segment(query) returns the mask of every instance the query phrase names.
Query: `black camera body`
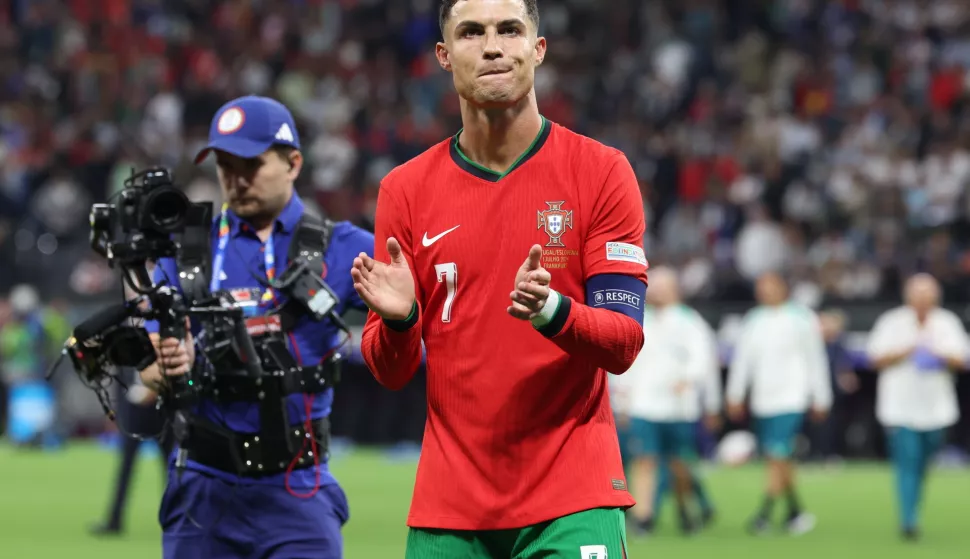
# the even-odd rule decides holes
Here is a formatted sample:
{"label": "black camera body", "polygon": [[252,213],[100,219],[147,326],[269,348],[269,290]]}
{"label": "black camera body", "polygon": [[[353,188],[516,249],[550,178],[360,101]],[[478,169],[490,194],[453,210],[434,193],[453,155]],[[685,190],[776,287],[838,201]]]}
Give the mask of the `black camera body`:
{"label": "black camera body", "polygon": [[122,265],[133,265],[151,259],[176,256],[178,248],[172,236],[182,232],[199,210],[175,184],[169,171],[163,168],[152,168],[130,176],[125,182],[117,203],[93,204],[90,215],[91,233],[90,240],[92,248],[112,265],[119,261]]}

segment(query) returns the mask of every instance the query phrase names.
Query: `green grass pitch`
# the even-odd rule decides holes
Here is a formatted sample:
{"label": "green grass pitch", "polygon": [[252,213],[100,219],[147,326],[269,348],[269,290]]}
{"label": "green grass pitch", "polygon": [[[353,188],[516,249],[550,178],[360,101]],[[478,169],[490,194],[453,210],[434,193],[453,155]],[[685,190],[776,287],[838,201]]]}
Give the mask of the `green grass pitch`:
{"label": "green grass pitch", "polygon": [[[743,532],[745,522],[760,500],[761,472],[756,466],[711,470],[705,477],[720,513],[716,524],[700,535],[686,540],[675,531],[670,509],[664,512],[658,534],[651,539],[630,541],[630,557],[777,559],[905,558],[964,559],[970,556],[970,475],[965,471],[934,471],[924,508],[923,541],[913,544],[901,542],[897,536],[889,470],[881,465],[856,465],[837,470],[807,469],[800,474],[803,501],[820,519],[813,533],[795,539],[778,534],[754,539]],[[103,515],[116,466],[115,455],[90,445],[76,444],[63,453],[20,452],[0,445],[0,557],[95,559],[149,558],[160,556],[160,536],[156,520],[161,483],[157,460],[143,456],[137,466],[127,518],[128,533],[121,539],[99,540],[88,536],[85,529]],[[414,464],[391,462],[378,452],[359,451],[334,459],[333,468],[351,500],[351,520],[344,530],[347,559],[401,559],[406,533],[404,525],[414,474]]]}

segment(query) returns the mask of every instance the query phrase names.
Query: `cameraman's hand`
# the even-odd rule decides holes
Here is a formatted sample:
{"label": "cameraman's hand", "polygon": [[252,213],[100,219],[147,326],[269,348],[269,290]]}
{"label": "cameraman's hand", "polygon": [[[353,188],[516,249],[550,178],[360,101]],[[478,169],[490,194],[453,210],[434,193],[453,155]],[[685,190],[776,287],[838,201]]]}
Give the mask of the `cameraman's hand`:
{"label": "cameraman's hand", "polygon": [[166,338],[162,339],[156,334],[151,334],[150,337],[156,352],[157,362],[161,375],[168,376],[180,376],[189,372],[195,359],[194,340],[191,333],[187,328],[185,337],[182,341],[175,338]]}

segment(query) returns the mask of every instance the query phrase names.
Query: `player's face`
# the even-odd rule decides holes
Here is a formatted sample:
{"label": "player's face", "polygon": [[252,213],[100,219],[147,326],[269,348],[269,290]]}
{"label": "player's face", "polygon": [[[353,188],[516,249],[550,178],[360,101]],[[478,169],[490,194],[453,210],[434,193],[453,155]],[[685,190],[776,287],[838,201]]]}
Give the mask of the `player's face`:
{"label": "player's face", "polygon": [[287,160],[274,151],[270,150],[255,158],[243,158],[216,150],[216,157],[219,179],[225,200],[233,212],[240,217],[251,222],[274,219],[287,203],[292,193],[292,185],[299,173],[302,163],[302,158],[299,152],[293,152]]}
{"label": "player's face", "polygon": [[659,270],[649,275],[649,286],[647,292],[647,299],[653,305],[660,307],[667,306],[677,301],[678,293],[677,277],[671,272],[666,270]]}
{"label": "player's face", "polygon": [[528,16],[524,2],[520,0],[463,0],[454,6],[444,32],[444,42],[437,45],[436,54],[442,67],[453,74],[453,80],[459,96],[475,106],[483,108],[502,108],[514,105],[533,91],[535,70],[545,56],[546,40],[537,36],[537,31]]}
{"label": "player's face", "polygon": [[777,305],[783,303],[787,297],[787,289],[783,280],[778,276],[774,274],[768,274],[759,278],[756,284],[756,297],[761,304],[768,305]]}
{"label": "player's face", "polygon": [[935,280],[927,276],[917,276],[910,280],[906,290],[906,295],[907,303],[915,310],[919,313],[925,313],[939,304],[939,287]]}

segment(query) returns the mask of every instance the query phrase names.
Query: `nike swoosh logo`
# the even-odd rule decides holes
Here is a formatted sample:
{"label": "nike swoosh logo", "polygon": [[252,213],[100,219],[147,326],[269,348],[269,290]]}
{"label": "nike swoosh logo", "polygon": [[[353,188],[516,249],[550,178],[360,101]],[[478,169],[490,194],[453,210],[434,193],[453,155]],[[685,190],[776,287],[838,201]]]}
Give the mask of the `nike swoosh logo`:
{"label": "nike swoosh logo", "polygon": [[429,247],[446,235],[460,227],[460,224],[439,234],[435,236],[430,238],[427,236],[427,232],[425,232],[422,241],[422,247]]}

